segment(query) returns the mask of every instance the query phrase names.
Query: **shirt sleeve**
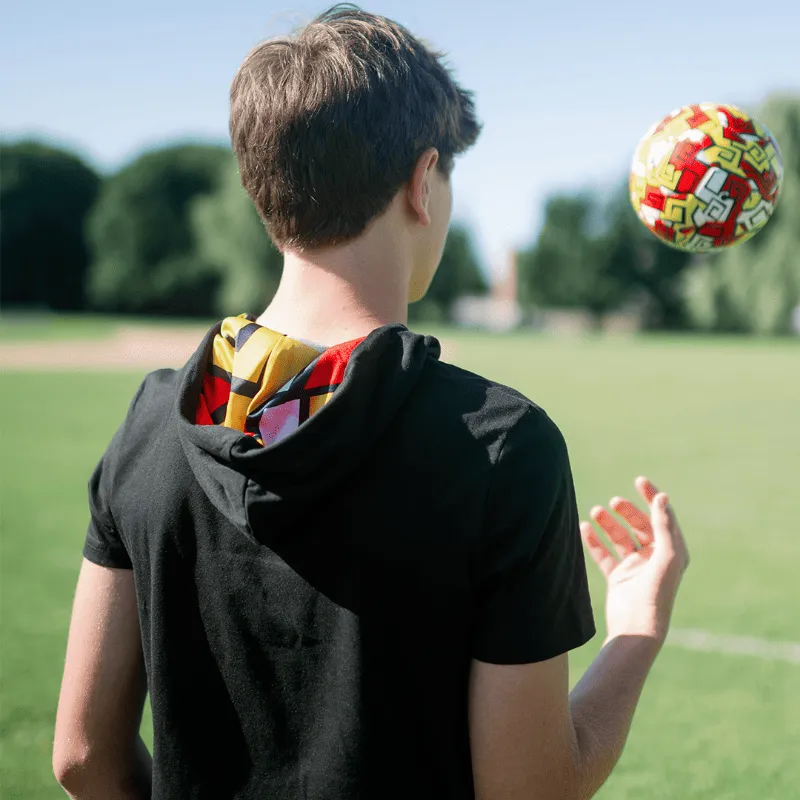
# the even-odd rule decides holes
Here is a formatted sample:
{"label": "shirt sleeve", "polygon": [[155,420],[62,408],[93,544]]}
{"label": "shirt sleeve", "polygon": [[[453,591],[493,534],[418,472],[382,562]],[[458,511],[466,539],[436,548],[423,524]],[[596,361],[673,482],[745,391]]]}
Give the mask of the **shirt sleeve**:
{"label": "shirt sleeve", "polygon": [[520,664],[547,660],[587,643],[595,632],[573,483],[566,445],[560,431],[542,411],[531,407],[509,432],[493,470],[487,501],[485,524],[475,569],[477,597],[473,631],[473,656],[483,662],[502,664]]}
{"label": "shirt sleeve", "polygon": [[83,556],[88,560],[101,566],[124,569],[132,569],[132,562],[113,514],[113,495],[114,477],[121,454],[123,439],[127,423],[145,387],[146,378],[139,387],[130,404],[125,420],[115,433],[105,452],[91,475],[88,486],[88,495],[90,518],[83,549]]}
{"label": "shirt sleeve", "polygon": [[87,560],[104,567],[131,569],[132,563],[114,520],[110,507],[111,479],[113,456],[112,449],[116,441],[113,441],[93,472],[88,485],[90,517],[83,550],[83,555]]}

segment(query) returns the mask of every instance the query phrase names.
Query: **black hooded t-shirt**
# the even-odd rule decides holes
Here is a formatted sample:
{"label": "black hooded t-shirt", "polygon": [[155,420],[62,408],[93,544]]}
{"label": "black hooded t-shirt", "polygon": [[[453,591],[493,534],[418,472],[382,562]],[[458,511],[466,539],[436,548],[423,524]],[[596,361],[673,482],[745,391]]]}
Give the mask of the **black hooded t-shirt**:
{"label": "black hooded t-shirt", "polygon": [[[294,430],[271,443],[221,424],[197,424],[197,410],[213,366],[222,324],[214,326],[183,369],[155,371],[146,377],[89,483],[91,518],[83,555],[103,567],[133,568],[153,718],[153,798],[312,800],[473,797],[467,714],[467,687],[471,659],[506,665],[542,661],[584,644],[594,632],[571,473],[564,438],[545,412],[519,393],[439,360],[439,343],[394,323],[375,330],[353,349],[336,394]],[[258,390],[235,378],[244,393]]]}

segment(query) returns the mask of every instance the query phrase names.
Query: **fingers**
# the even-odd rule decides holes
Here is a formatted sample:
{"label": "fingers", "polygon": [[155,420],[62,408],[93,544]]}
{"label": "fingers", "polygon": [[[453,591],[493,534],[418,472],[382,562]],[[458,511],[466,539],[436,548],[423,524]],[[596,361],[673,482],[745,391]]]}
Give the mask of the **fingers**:
{"label": "fingers", "polygon": [[670,560],[677,558],[682,570],[688,566],[689,556],[682,533],[669,502],[668,496],[664,493],[658,493],[654,499],[651,509],[652,524],[654,535],[655,550],[659,558]]}
{"label": "fingers", "polygon": [[[653,535],[650,516],[641,510],[631,502],[623,498],[615,497],[610,502],[611,508],[625,520],[632,528],[636,538],[643,547],[653,543]],[[649,507],[658,493],[657,487],[647,478],[643,476],[639,476],[634,483],[637,490]]]}
{"label": "fingers", "polygon": [[605,532],[614,545],[617,553],[622,560],[636,550],[636,546],[628,531],[611,513],[601,506],[596,506],[591,509],[590,514],[592,518]]}
{"label": "fingers", "polygon": [[655,545],[658,552],[663,555],[672,555],[675,549],[671,529],[668,508],[668,496],[664,493],[660,493],[655,497],[651,507],[651,518]]}
{"label": "fingers", "polygon": [[587,522],[581,522],[580,527],[581,537],[589,552],[590,556],[607,578],[617,565],[618,561],[599,537],[591,524]]}
{"label": "fingers", "polygon": [[658,490],[652,482],[647,478],[643,476],[639,476],[635,480],[634,484],[637,490],[649,507],[652,503],[654,497],[658,494]]}
{"label": "fingers", "polygon": [[[581,522],[581,535],[593,559],[608,578],[619,562],[638,550],[641,555],[680,564],[682,572],[688,566],[689,556],[682,534],[666,494],[658,491],[657,487],[645,477],[641,476],[635,480],[636,489],[649,506],[649,515],[627,500],[619,497],[612,498],[609,507],[631,526],[632,533],[607,510],[599,506],[592,508],[590,513],[591,517],[607,535],[613,546],[609,547],[600,537],[590,523]],[[642,548],[637,549],[637,539]]]}
{"label": "fingers", "polygon": [[650,544],[653,540],[653,534],[650,517],[631,502],[625,499],[618,497],[613,497],[610,502],[611,508],[618,514],[631,526],[639,543],[643,546]]}

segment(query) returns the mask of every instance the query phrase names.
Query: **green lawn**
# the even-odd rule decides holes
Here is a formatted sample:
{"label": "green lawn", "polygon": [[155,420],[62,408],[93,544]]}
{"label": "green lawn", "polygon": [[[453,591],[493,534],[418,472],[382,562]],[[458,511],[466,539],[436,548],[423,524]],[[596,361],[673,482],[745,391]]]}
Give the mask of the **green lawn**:
{"label": "green lawn", "polygon": [[55,340],[100,339],[114,333],[120,325],[132,325],[156,328],[187,326],[194,328],[201,327],[206,324],[205,320],[150,317],[132,317],[97,314],[74,314],[15,312],[5,312],[0,315],[0,343],[30,341]]}
{"label": "green lawn", "polygon": [[[560,425],[568,440],[582,510],[615,494],[629,494],[633,477],[644,472],[672,494],[694,556],[676,611],[675,625],[721,633],[800,642],[800,526],[800,346],[787,342],[671,338],[552,340],[521,335],[497,336],[446,333],[458,364],[519,388],[544,407]],[[141,376],[136,374],[5,373],[0,376],[0,421],[3,447],[0,606],[2,630],[2,797],[32,799],[61,797],[51,777],[49,763],[53,720],[71,601],[86,521],[85,485],[90,472],[121,417]],[[790,800],[800,787],[800,665],[667,647],[662,653],[638,711],[629,745],[619,766],[600,796],[608,800],[752,800]],[[602,635],[573,656],[574,674],[579,674],[598,648]],[[602,585],[591,570],[596,612],[602,617]]]}

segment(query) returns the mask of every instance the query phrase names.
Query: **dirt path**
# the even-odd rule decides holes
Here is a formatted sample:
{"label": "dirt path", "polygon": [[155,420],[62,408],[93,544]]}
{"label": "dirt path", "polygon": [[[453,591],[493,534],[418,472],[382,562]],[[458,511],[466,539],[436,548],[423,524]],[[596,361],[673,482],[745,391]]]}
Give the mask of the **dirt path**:
{"label": "dirt path", "polygon": [[9,342],[0,344],[0,369],[26,370],[119,370],[154,369],[160,367],[179,367],[192,355],[206,332],[206,328],[166,329],[158,330],[151,328],[132,326],[121,326],[111,336],[83,340],[23,342]]}
{"label": "dirt path", "polygon": [[[132,325],[119,327],[112,335],[103,338],[0,343],[0,370],[63,371],[85,370],[124,371],[148,370],[163,367],[177,368],[183,365],[196,349],[207,331],[205,327],[156,329]],[[452,346],[442,340],[442,361],[452,361],[455,354]]]}

